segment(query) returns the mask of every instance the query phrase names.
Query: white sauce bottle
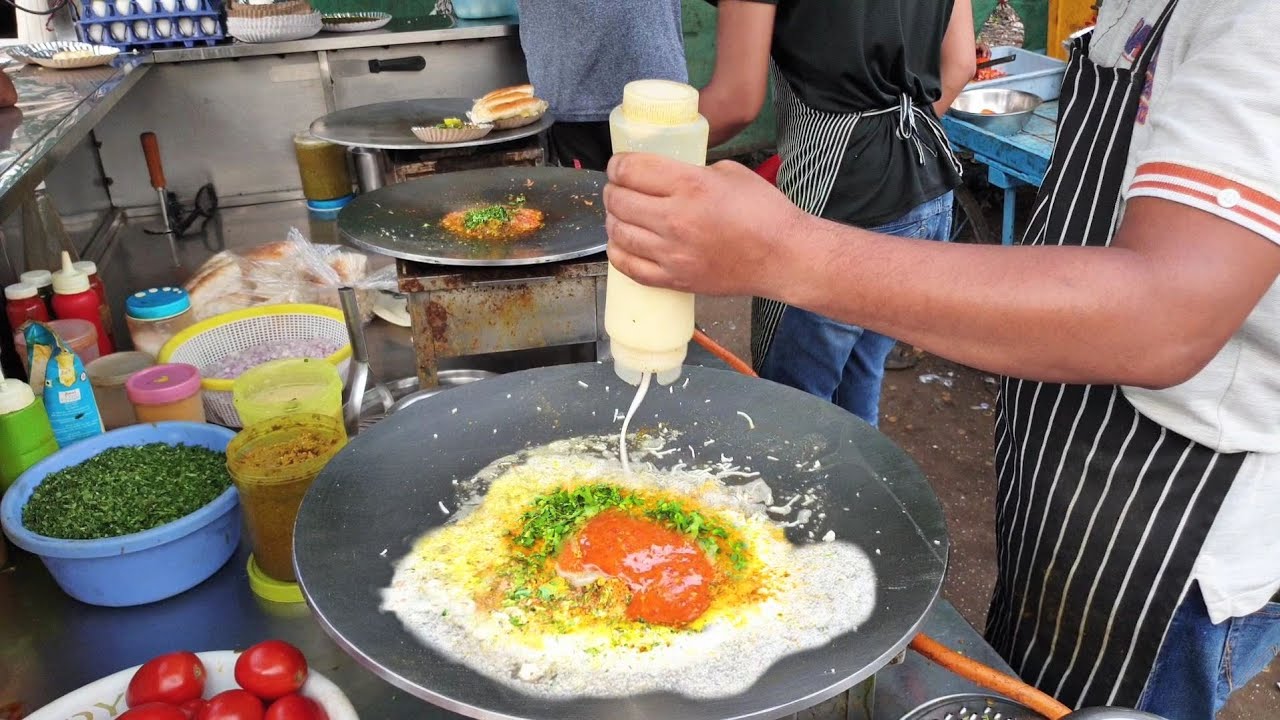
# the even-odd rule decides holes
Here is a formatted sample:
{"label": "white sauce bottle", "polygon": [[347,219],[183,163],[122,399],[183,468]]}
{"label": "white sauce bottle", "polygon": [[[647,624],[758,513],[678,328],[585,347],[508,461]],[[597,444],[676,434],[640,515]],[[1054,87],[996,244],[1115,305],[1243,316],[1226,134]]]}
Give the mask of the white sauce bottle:
{"label": "white sauce bottle", "polygon": [[[694,329],[695,298],[693,294],[642,286],[610,265],[607,278],[605,322],[610,339],[615,372],[625,382],[638,386],[643,373],[653,373],[660,384],[667,385],[678,379]],[[709,130],[707,120],[698,114],[698,91],[689,85],[665,80],[639,80],[625,85],[622,104],[611,112],[610,123],[613,151],[654,153],[697,165],[705,165]]]}

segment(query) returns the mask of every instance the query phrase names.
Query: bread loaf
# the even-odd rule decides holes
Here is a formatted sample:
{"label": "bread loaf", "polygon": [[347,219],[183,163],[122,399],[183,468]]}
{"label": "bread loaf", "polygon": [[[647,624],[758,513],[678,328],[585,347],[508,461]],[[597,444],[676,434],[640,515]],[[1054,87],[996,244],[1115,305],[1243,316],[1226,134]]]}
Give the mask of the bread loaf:
{"label": "bread loaf", "polygon": [[201,320],[244,307],[245,283],[237,256],[229,252],[223,251],[212,258],[185,284],[196,320]]}
{"label": "bread loaf", "polygon": [[530,96],[509,100],[501,100],[490,103],[482,100],[476,103],[469,115],[473,123],[490,123],[513,118],[535,118],[544,115],[548,108],[548,103],[540,98]]}
{"label": "bread loaf", "polygon": [[367,275],[368,256],[331,245],[313,245],[307,241],[291,239],[259,245],[240,254],[224,251],[211,258],[185,283],[196,319],[201,320],[227,312],[268,304],[303,302],[341,307],[336,288],[345,285],[358,287]]}
{"label": "bread loaf", "polygon": [[305,246],[305,242],[301,243],[290,240],[285,240],[263,244],[243,252],[242,256],[247,260],[262,262],[278,262],[288,259]]}
{"label": "bread loaf", "polygon": [[494,90],[481,97],[477,102],[482,102],[494,100],[501,96],[511,96],[510,100],[521,96],[529,97],[534,95],[534,87],[530,84],[517,85],[501,88]]}

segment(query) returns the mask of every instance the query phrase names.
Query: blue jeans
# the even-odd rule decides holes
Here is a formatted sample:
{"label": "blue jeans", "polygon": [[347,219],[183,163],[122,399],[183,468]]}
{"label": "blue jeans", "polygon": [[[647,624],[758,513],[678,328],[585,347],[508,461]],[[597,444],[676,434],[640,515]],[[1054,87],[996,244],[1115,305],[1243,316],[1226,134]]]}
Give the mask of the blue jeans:
{"label": "blue jeans", "polygon": [[[759,369],[761,376],[831,401],[874,426],[878,424],[879,403],[885,361],[896,343],[894,339],[854,325],[844,324],[799,308],[787,306]],[[921,204],[898,219],[871,230],[884,234],[928,240],[947,240],[950,234],[953,194],[948,194]]]}
{"label": "blue jeans", "polygon": [[1138,709],[1172,720],[1211,720],[1225,704],[1231,693],[1247,684],[1280,653],[1280,603],[1272,602],[1250,616],[1229,619],[1218,625],[1211,622],[1198,585],[1194,585],[1175,613],[1142,696]]}

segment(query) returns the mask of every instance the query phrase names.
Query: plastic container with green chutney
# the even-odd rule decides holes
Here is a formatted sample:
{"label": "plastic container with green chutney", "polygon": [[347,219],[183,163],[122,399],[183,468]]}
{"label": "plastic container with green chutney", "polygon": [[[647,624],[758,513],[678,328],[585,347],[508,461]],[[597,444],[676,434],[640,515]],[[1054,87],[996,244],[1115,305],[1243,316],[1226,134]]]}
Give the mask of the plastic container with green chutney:
{"label": "plastic container with green chutney", "polygon": [[306,199],[314,201],[327,201],[345,197],[351,194],[353,184],[347,161],[347,152],[344,147],[317,138],[309,132],[303,131],[294,135],[295,154],[304,195]]}
{"label": "plastic container with green chutney", "polygon": [[346,444],[346,435],[341,422],[330,416],[307,414],[296,414],[276,418],[250,427],[236,435],[227,448],[228,470],[237,488],[257,567],[272,580],[288,583],[296,582],[292,561],[294,524],[302,500],[315,478],[330,460]]}

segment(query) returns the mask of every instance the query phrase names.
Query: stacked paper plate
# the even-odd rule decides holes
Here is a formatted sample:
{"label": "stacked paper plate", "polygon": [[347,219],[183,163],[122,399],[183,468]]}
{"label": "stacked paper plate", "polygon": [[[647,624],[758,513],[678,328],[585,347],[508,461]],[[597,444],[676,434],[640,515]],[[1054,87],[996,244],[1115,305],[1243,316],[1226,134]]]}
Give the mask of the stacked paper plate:
{"label": "stacked paper plate", "polygon": [[324,30],[330,32],[340,32],[347,33],[368,31],[382,28],[391,22],[392,15],[380,12],[355,12],[351,13],[327,14],[322,17]]}
{"label": "stacked paper plate", "polygon": [[117,48],[78,42],[59,41],[24,45],[17,45],[7,48],[9,55],[22,62],[57,69],[72,69],[90,67],[109,64],[121,54]]}
{"label": "stacked paper plate", "polygon": [[313,11],[312,6],[305,0],[283,0],[279,2],[262,3],[232,2],[227,5],[227,13],[229,17],[254,18],[288,15],[306,15]]}
{"label": "stacked paper plate", "polygon": [[228,33],[233,37],[243,42],[258,43],[281,42],[304,39],[319,33],[322,27],[322,17],[320,12],[314,11],[307,14],[258,17],[228,17],[227,22]]}
{"label": "stacked paper plate", "polygon": [[442,144],[470,142],[482,138],[495,128],[493,124],[479,124],[456,128],[443,128],[432,126],[414,126],[410,129],[418,139],[426,143],[438,143]]}

